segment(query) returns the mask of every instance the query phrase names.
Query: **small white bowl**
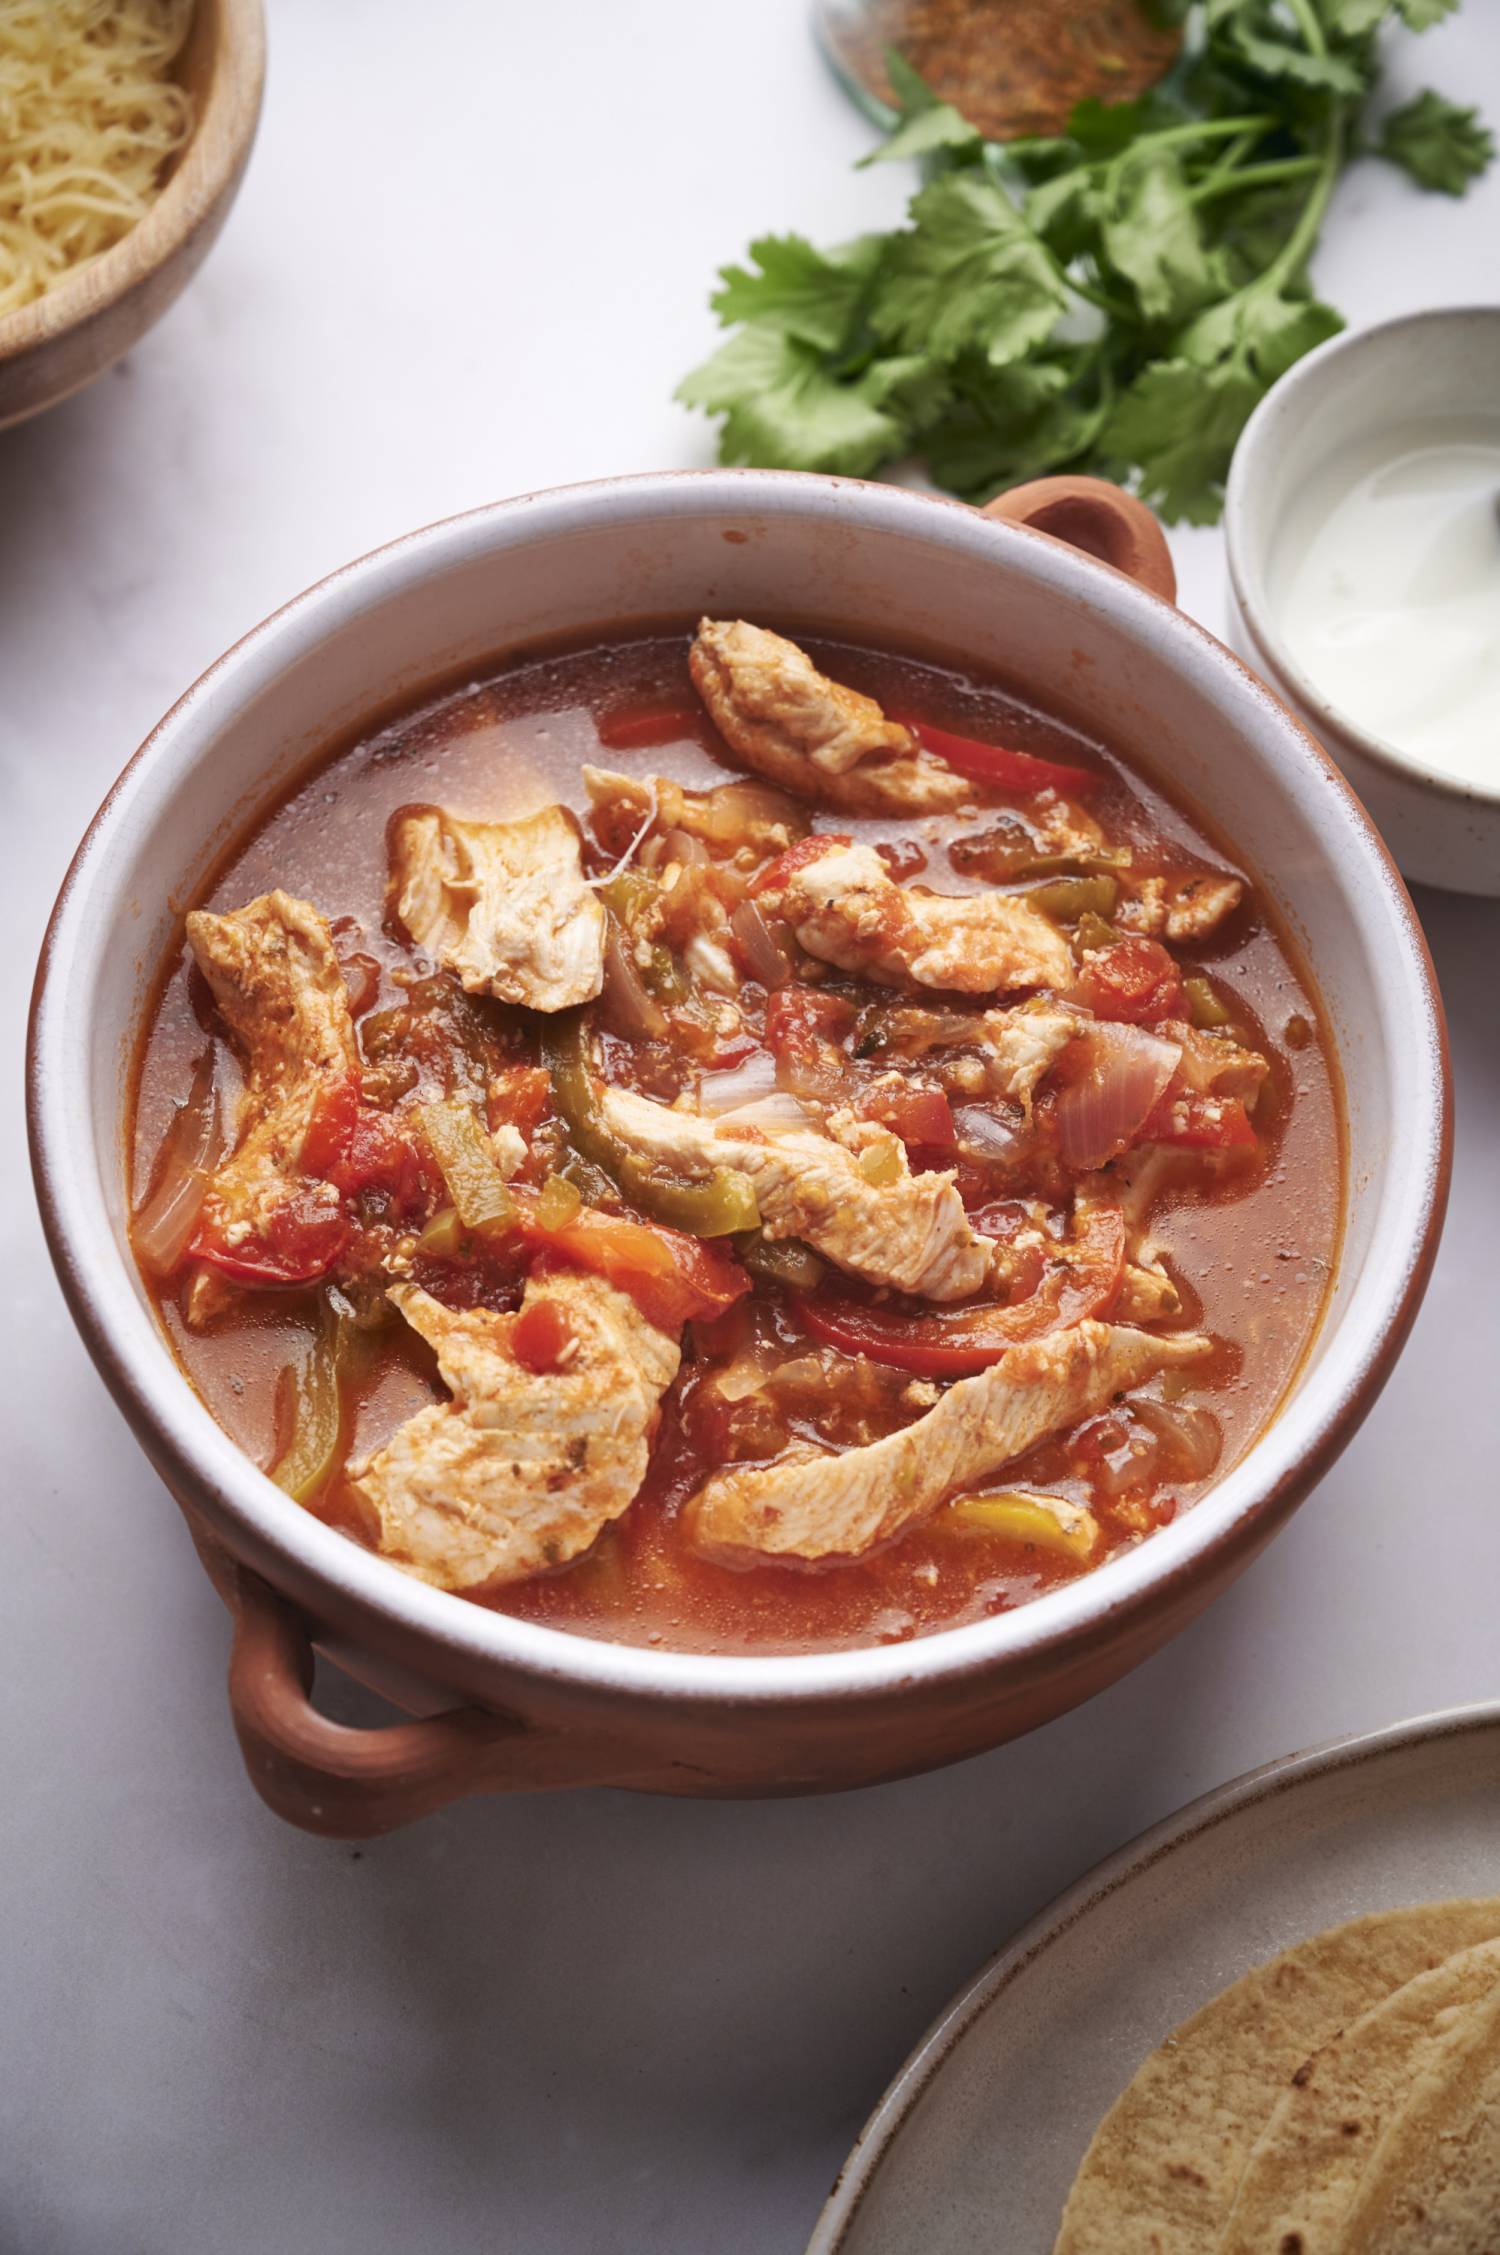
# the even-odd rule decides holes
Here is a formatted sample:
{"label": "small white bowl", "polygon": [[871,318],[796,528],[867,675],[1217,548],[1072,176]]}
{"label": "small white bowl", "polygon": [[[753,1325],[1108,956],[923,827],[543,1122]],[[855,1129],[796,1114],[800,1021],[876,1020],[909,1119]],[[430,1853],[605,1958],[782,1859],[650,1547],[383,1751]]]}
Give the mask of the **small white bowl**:
{"label": "small white bowl", "polygon": [[1330,451],[1367,439],[1400,422],[1429,416],[1500,415],[1500,306],[1473,306],[1415,314],[1335,338],[1294,366],[1257,408],[1240,439],[1228,482],[1225,517],[1230,581],[1230,641],[1317,735],[1359,793],[1407,878],[1458,892],[1500,896],[1500,792],[1458,780],[1361,725],[1327,699],[1288,649],[1268,597],[1267,568],[1289,504]]}

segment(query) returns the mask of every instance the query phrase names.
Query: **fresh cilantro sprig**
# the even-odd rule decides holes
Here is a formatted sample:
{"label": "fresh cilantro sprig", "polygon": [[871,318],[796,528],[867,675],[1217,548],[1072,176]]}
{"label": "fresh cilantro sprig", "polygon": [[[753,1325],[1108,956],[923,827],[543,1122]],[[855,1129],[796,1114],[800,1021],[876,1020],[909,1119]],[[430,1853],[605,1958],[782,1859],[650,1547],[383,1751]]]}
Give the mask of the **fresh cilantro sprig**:
{"label": "fresh cilantro sprig", "polygon": [[919,159],[924,176],[903,228],[825,251],[792,234],[752,243],[747,265],[726,267],[711,306],[734,335],[679,387],[678,398],[719,418],[722,461],[868,475],[899,458],[922,457],[935,482],[972,500],[1046,471],[1089,469],[1133,483],[1171,521],[1213,522],[1235,442],[1256,402],[1290,364],[1343,325],[1312,293],[1307,270],[1338,175],[1356,152],[1386,157],[1423,187],[1457,196],[1492,160],[1494,139],[1475,113],[1428,91],[1387,116],[1374,138],[1361,125],[1379,76],[1378,33],[1393,21],[1421,31],[1451,11],[1458,0],[1190,0],[1182,61],[1161,86],[1126,104],[1079,103],[1061,137],[991,145],[893,53],[887,65],[901,115],[887,141],[862,162]]}

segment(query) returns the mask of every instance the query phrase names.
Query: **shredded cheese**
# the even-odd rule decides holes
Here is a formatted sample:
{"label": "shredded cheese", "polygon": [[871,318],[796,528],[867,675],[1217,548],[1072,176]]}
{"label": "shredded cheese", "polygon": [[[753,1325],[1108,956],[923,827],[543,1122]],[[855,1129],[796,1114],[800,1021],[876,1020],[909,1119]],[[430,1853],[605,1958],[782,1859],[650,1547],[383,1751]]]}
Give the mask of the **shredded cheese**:
{"label": "shredded cheese", "polygon": [[112,247],[144,216],[161,187],[168,161],[185,144],[193,124],[190,97],[168,75],[189,31],[193,0],[0,0],[0,315],[36,300],[66,274]]}

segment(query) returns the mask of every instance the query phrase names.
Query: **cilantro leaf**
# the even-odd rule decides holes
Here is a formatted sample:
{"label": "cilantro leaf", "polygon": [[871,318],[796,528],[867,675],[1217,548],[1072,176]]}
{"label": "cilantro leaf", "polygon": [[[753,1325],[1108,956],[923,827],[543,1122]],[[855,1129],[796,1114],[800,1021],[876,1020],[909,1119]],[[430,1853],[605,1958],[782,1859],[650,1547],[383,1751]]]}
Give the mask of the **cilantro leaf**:
{"label": "cilantro leaf", "polygon": [[842,347],[884,254],[884,238],[869,235],[831,252],[820,251],[800,235],[761,237],[750,245],[749,255],[759,267],[759,274],[734,264],[721,269],[722,288],[710,299],[711,307],[725,326],[740,322],[773,322],[804,342],[830,352]]}
{"label": "cilantro leaf", "polygon": [[971,499],[988,499],[1005,484],[1055,470],[1085,454],[1103,420],[1103,409],[1078,386],[1073,360],[1048,358],[996,367],[976,362],[956,372],[954,398],[925,436],[924,446],[929,472],[944,487]]}
{"label": "cilantro leaf", "polygon": [[1091,167],[1078,166],[1035,184],[1027,193],[1023,211],[1028,226],[1040,237],[1057,259],[1066,263],[1094,245],[1103,196]]}
{"label": "cilantro leaf", "polygon": [[1152,152],[1148,151],[1116,173],[1113,195],[1101,228],[1101,244],[1112,266],[1132,284],[1142,315],[1151,323],[1179,322],[1218,295],[1221,284],[1208,253],[1178,160],[1168,149]]}
{"label": "cilantro leaf", "polygon": [[1265,387],[1249,369],[1234,359],[1206,369],[1187,358],[1149,362],[1113,409],[1099,436],[1105,454],[1138,469],[1141,494],[1170,522],[1213,523],[1222,507],[1222,488],[1236,440]]}
{"label": "cilantro leaf", "polygon": [[902,404],[902,387],[927,371],[919,355],[902,363],[890,360],[851,379],[830,373],[824,355],[802,340],[768,324],[749,324],[681,382],[675,395],[682,403],[724,416],[719,449],[722,462],[866,475],[907,448],[912,428]]}
{"label": "cilantro leaf", "polygon": [[857,161],[857,170],[881,162],[924,157],[944,150],[956,155],[977,152],[983,145],[983,136],[950,104],[937,104],[907,113],[883,144]]}
{"label": "cilantro leaf", "polygon": [[1319,11],[1323,22],[1330,33],[1343,38],[1359,38],[1378,28],[1390,11],[1391,0],[1319,0]]}
{"label": "cilantro leaf", "polygon": [[1181,106],[1155,87],[1135,99],[1108,104],[1093,96],[1084,98],[1075,104],[1067,121],[1067,138],[1092,160],[1115,156],[1154,133],[1183,123],[1185,114]]}
{"label": "cilantro leaf", "polygon": [[908,349],[948,360],[967,348],[979,349],[995,366],[1019,358],[1048,337],[1068,302],[1068,294],[1058,270],[1003,189],[983,178],[967,172],[945,175],[919,192],[909,208],[914,227],[896,236],[872,302],[870,318],[876,333]]}
{"label": "cilantro leaf", "polygon": [[1494,137],[1473,108],[1460,108],[1429,89],[1386,117],[1377,152],[1403,168],[1421,187],[1460,197],[1473,179],[1483,173],[1495,155]]}
{"label": "cilantro leaf", "polygon": [[1254,71],[1267,79],[1283,79],[1305,87],[1357,98],[1366,91],[1367,77],[1348,56],[1334,52],[1316,53],[1270,31],[1262,32],[1249,23],[1231,19],[1228,29],[1228,42]]}
{"label": "cilantro leaf", "polygon": [[886,75],[896,105],[905,114],[942,106],[940,98],[895,45],[886,45],[883,56]]}
{"label": "cilantro leaf", "polygon": [[[921,158],[927,173],[902,229],[826,250],[794,235],[762,238],[745,263],[724,268],[713,306],[733,334],[678,395],[720,419],[722,459],[864,474],[913,453],[949,489],[981,499],[1007,481],[1068,466],[1131,479],[1169,518],[1212,521],[1238,432],[1258,400],[1295,360],[1337,332],[1341,317],[1310,294],[1308,267],[1340,169],[1360,149],[1359,114],[1381,71],[1380,35],[1395,20],[1419,31],[1449,15],[1456,0],[1141,0],[1148,10],[1190,23],[1178,63],[1162,83],[1129,103],[1079,102],[1062,134],[992,145],[894,52],[885,59],[897,122],[874,159]],[[1375,146],[1422,185],[1458,195],[1493,158],[1493,138],[1476,114],[1429,92],[1388,116]]]}
{"label": "cilantro leaf", "polygon": [[1177,352],[1184,359],[1206,367],[1235,356],[1255,373],[1263,388],[1269,388],[1296,360],[1343,329],[1343,319],[1331,308],[1314,299],[1289,297],[1278,291],[1254,286],[1201,315],[1178,339]]}

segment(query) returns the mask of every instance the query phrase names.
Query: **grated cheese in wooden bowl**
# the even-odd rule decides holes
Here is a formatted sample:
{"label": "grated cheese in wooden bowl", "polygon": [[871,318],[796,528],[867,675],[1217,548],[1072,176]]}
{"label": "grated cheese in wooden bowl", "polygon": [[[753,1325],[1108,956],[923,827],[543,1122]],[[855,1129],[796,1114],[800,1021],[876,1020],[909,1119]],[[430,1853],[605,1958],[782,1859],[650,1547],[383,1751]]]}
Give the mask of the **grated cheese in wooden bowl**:
{"label": "grated cheese in wooden bowl", "polygon": [[114,246],[145,215],[161,189],[170,161],[189,138],[193,121],[190,97],[170,76],[191,24],[193,0],[0,0],[0,316],[40,298],[68,273]]}

